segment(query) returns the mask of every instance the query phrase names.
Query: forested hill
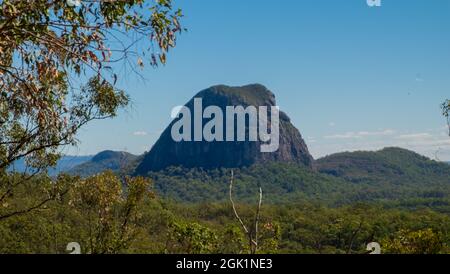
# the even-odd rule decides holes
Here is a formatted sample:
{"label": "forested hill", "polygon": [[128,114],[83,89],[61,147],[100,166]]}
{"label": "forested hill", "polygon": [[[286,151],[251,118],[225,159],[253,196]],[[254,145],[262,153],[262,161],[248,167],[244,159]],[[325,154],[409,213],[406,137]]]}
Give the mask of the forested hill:
{"label": "forested hill", "polygon": [[365,183],[377,185],[382,185],[387,183],[395,185],[441,186],[450,184],[450,167],[445,163],[434,161],[411,151],[404,149],[391,147],[375,152],[369,152],[365,151],[338,153],[320,159],[316,161],[316,167],[319,172],[342,178],[351,182],[358,183]]}
{"label": "forested hill", "polygon": [[87,177],[107,170],[111,170],[118,173],[122,173],[126,171],[140,157],[126,152],[118,151],[114,151],[106,150],[108,151],[103,151],[97,154],[88,161],[74,167],[66,172],[72,175],[78,175],[82,177]]}
{"label": "forested hill", "polygon": [[[375,152],[362,152],[340,153],[316,160],[315,170],[309,170],[299,165],[280,163],[269,163],[235,170],[236,176],[235,191],[237,196],[246,201],[254,200],[259,186],[263,188],[265,200],[269,202],[286,203],[294,201],[305,200],[323,204],[336,205],[349,204],[357,202],[384,202],[402,204],[409,206],[434,206],[447,205],[450,198],[450,168],[447,164],[434,161],[413,152],[399,148],[388,148]],[[151,173],[150,176],[154,179],[156,188],[161,195],[190,202],[226,200],[231,169],[221,169],[209,170],[172,167],[160,172]]]}

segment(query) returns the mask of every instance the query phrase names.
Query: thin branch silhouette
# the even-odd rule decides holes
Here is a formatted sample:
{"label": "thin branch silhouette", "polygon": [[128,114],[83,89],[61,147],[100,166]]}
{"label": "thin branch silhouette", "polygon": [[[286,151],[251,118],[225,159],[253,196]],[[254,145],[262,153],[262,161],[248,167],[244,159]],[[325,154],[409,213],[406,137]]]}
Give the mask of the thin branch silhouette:
{"label": "thin branch silhouette", "polygon": [[249,240],[249,243],[250,253],[255,255],[258,249],[258,225],[260,218],[260,214],[262,203],[262,199],[263,195],[261,186],[259,189],[259,200],[255,217],[252,228],[249,230],[239,215],[236,209],[236,207],[232,197],[232,193],[234,178],[234,172],[232,169],[231,174],[231,176],[229,190],[229,198],[232,205],[233,211],[236,218],[239,222],[243,229]]}

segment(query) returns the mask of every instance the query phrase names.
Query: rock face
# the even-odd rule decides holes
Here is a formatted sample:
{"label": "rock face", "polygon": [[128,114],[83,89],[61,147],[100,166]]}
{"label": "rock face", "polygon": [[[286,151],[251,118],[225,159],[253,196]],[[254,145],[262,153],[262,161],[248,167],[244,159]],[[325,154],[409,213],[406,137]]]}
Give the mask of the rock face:
{"label": "rock face", "polygon": [[[286,162],[302,164],[307,167],[312,167],[313,159],[309,153],[307,147],[298,130],[291,124],[290,119],[286,114],[280,111],[280,133],[279,148],[276,152],[266,153],[260,152],[261,141],[248,141],[248,135],[245,141],[226,142],[222,141],[185,141],[177,142],[172,139],[171,129],[176,120],[171,123],[163,132],[159,139],[148,153],[144,155],[143,159],[134,172],[138,175],[144,175],[151,171],[158,171],[170,166],[181,166],[189,168],[198,167],[209,169],[224,167],[225,168],[236,168],[272,161]],[[225,106],[256,106],[254,107],[265,106],[269,108],[276,105],[274,94],[262,85],[256,84],[239,87],[232,87],[221,85],[211,87],[198,93],[185,106],[190,109],[193,117],[194,109],[194,98],[202,98],[203,110],[209,106],[219,106],[225,114]],[[211,119],[203,119],[203,125],[207,123]],[[248,130],[248,121],[245,128]]]}

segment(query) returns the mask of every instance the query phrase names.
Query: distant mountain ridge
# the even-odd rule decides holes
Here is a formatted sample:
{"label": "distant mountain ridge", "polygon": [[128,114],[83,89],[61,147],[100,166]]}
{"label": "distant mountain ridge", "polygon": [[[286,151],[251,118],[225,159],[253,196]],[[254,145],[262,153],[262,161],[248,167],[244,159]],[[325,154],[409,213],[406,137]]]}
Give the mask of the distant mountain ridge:
{"label": "distant mountain ridge", "polygon": [[[93,155],[85,155],[81,156],[69,155],[63,155],[57,162],[56,166],[48,169],[48,174],[51,176],[55,176],[60,173],[67,172],[72,169],[81,164],[87,162],[92,159]],[[8,169],[9,171],[24,172],[28,170],[25,160],[22,158],[17,161]]]}

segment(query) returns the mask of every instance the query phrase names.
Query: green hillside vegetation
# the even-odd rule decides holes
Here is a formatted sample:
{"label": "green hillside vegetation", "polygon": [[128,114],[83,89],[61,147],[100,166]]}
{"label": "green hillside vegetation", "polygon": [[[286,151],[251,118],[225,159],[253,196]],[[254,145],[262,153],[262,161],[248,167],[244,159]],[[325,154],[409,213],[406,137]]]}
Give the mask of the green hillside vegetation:
{"label": "green hillside vegetation", "polygon": [[[450,167],[444,163],[434,161],[410,151],[398,148],[388,148],[375,152],[363,152],[341,153],[317,160],[314,171],[296,164],[269,163],[236,170],[236,195],[244,201],[249,201],[253,198],[258,187],[263,187],[265,201],[271,203],[289,203],[299,201],[306,201],[314,203],[335,206],[351,204],[357,202],[366,202],[392,204],[398,206],[413,207],[430,206],[436,208],[448,206],[450,201]],[[191,202],[220,201],[226,199],[231,170],[227,169],[204,170],[200,169],[188,169],[180,167],[172,167],[163,171],[148,174],[155,182],[155,189],[161,196],[172,198],[178,201]]]}
{"label": "green hillside vegetation", "polygon": [[[229,202],[181,203],[163,199],[148,189],[150,181],[139,177],[121,179],[110,172],[83,179],[69,176],[60,176],[57,182],[50,183],[50,178],[38,177],[21,186],[11,203],[0,206],[0,216],[23,207],[46,196],[55,185],[64,192],[41,209],[0,220],[0,253],[67,253],[66,246],[69,242],[80,242],[82,253],[181,253],[185,254],[210,253],[240,254],[249,252],[248,241],[234,215]],[[258,253],[304,253],[361,254],[366,253],[366,245],[370,242],[380,242],[383,253],[450,253],[450,216],[430,209],[399,209],[378,205],[358,203],[345,206],[331,207],[298,201],[287,204],[273,204],[263,203],[259,225]],[[252,222],[255,210],[254,204],[238,202],[237,210],[246,224]]]}
{"label": "green hillside vegetation", "polygon": [[[294,164],[268,163],[263,165],[255,165],[247,168],[235,169],[235,190],[236,196],[244,201],[252,201],[256,196],[256,192],[259,187],[263,189],[265,201],[272,203],[288,203],[301,200],[315,201],[326,204],[331,204],[345,199],[345,193],[356,191],[357,186],[344,180],[312,171],[302,166]],[[221,169],[207,170],[195,168],[191,169],[179,167],[172,167],[163,171],[150,173],[147,175],[155,181],[155,189],[161,196],[170,198],[182,202],[213,202],[227,200],[231,169]]]}
{"label": "green hillside vegetation", "polygon": [[339,177],[357,183],[367,183],[378,184],[389,183],[397,185],[414,184],[425,186],[429,186],[434,185],[439,187],[444,186],[449,184],[450,172],[446,164],[434,161],[411,151],[399,148],[386,148],[380,151],[372,152],[363,151],[348,153],[339,153],[320,159],[316,163],[319,171],[325,173]]}
{"label": "green hillside vegetation", "polygon": [[450,194],[450,171],[449,166],[444,163],[431,160],[418,154],[404,149],[396,148],[386,148],[376,152],[365,152],[339,153],[318,160],[316,163],[318,171],[353,183],[360,186],[364,189],[363,194],[368,198],[399,200],[412,200],[421,201],[426,205],[433,205],[438,206],[441,204],[446,205]]}

